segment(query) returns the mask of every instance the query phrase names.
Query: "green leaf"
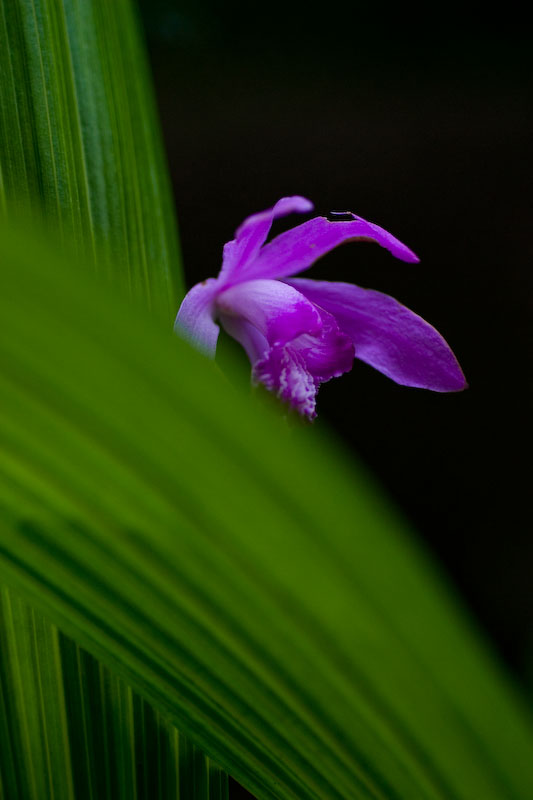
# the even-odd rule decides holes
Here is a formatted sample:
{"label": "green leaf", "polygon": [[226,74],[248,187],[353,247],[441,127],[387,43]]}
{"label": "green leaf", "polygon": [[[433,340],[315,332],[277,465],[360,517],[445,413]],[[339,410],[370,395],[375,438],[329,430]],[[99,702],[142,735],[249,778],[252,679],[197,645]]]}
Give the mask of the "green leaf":
{"label": "green leaf", "polygon": [[[0,212],[15,219],[21,207],[34,209],[40,221],[76,247],[74,262],[92,255],[91,268],[128,291],[169,323],[176,313],[176,288],[181,290],[176,235],[171,198],[143,49],[129,1],[65,0],[0,0]],[[103,689],[77,713],[78,705],[72,700],[68,664],[64,664],[68,641],[42,618],[28,609],[18,614],[18,625],[6,631],[1,663],[5,681],[6,715],[0,762],[3,789],[9,797],[70,796],[74,789],[76,796],[155,797],[154,782],[147,781],[157,755],[159,767],[170,771],[168,779],[156,781],[165,796],[178,796],[176,759],[180,759],[179,782],[186,798],[221,797],[227,795],[227,778],[192,748],[195,758],[187,762],[192,747],[182,739],[170,742],[155,713],[123,683],[99,666]],[[77,656],[80,702],[97,664],[80,650]],[[147,750],[142,758],[144,776],[131,760],[138,748],[155,734],[162,752]],[[68,731],[56,712],[64,707],[68,713]],[[93,750],[107,732],[108,749]],[[119,718],[119,709],[135,710],[134,717]],[[87,744],[86,754],[75,747],[81,736]],[[31,654],[31,658],[17,658],[17,653]]]}
{"label": "green leaf", "polygon": [[365,476],[313,428],[287,434],[277,417],[236,392],[209,362],[141,313],[105,293],[85,275],[63,268],[43,246],[7,231],[0,232],[0,445],[0,575],[63,630],[125,680],[259,798],[501,799],[533,797],[532,727],[520,701],[432,567]]}
{"label": "green leaf", "polygon": [[87,798],[91,800],[171,800],[224,800],[227,796],[227,777],[121,680],[63,635],[5,586],[0,592],[0,781],[1,797],[31,800]]}
{"label": "green leaf", "polygon": [[48,226],[76,244],[77,256],[85,260],[92,253],[92,268],[127,289],[170,323],[177,311],[176,290],[182,291],[172,203],[144,50],[129,0],[0,0],[0,209],[11,216],[22,206],[38,210]]}

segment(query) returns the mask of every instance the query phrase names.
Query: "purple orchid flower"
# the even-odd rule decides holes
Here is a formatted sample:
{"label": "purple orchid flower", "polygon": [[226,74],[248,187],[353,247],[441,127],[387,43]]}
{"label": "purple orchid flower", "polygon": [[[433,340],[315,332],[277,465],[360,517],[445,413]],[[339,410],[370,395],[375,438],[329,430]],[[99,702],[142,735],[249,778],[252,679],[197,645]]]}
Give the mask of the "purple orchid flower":
{"label": "purple orchid flower", "polygon": [[316,417],[315,404],[318,385],[351,370],[354,357],[369,364],[399,384],[442,392],[460,391],[466,387],[464,375],[452,351],[440,334],[428,323],[388,295],[347,283],[288,278],[307,269],[322,256],[345,241],[370,240],[378,243],[401,261],[418,262],[416,255],[384,229],[350,213],[341,214],[338,220],[316,217],[287,231],[265,245],[273,220],[291,213],[312,211],[313,204],[302,196],[283,197],[273,208],[248,217],[236,232],[236,238],[224,246],[222,267],[217,279],[211,278],[193,287],[182,301],[174,329],[211,357],[215,355],[220,322],[224,329],[244,347],[252,364],[252,380],[261,383],[309,419]]}

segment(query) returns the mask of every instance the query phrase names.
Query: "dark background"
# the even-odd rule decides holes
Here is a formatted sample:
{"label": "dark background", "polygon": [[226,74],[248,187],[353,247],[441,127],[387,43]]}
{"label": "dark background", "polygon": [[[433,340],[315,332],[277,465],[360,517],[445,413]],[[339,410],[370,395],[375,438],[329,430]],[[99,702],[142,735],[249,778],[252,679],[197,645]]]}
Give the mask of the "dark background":
{"label": "dark background", "polygon": [[328,256],[309,273],[314,277],[351,281],[392,294],[433,323],[449,341],[464,368],[471,389],[459,395],[440,395],[400,387],[358,361],[351,373],[320,388],[318,425],[331,425],[377,475],[441,563],[502,658],[525,686],[531,685],[533,654],[533,604],[529,418],[530,330],[532,230],[531,30],[509,5],[491,18],[486,8],[477,14],[449,4],[421,14],[403,6],[393,14],[387,5],[271,3],[261,6],[240,2],[144,0],[141,4],[174,189],[188,286],[219,272],[222,246],[245,216],[267,207],[286,194],[303,194],[314,201],[319,213],[347,208],[389,229],[420,255],[420,265],[405,265],[370,244],[346,245]]}

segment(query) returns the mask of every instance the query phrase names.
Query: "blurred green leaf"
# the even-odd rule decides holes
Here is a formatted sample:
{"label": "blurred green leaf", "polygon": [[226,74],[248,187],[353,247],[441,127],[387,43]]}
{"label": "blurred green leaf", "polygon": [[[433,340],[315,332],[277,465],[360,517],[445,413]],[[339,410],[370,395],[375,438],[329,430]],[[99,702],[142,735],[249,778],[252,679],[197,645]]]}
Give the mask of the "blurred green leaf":
{"label": "blurred green leaf", "polygon": [[2,797],[29,800],[57,799],[122,800],[224,800],[227,796],[227,778],[127,685],[61,633],[5,586],[0,592],[0,783]]}
{"label": "blurred green leaf", "polygon": [[6,230],[0,232],[0,446],[0,575],[172,721],[198,745],[260,798],[501,799],[533,797],[532,728],[527,713],[438,576],[369,481],[315,430],[295,430],[289,437],[276,417],[233,390],[212,365],[149,318],[106,293],[86,275],[64,268],[42,245]]}
{"label": "blurred green leaf", "polygon": [[12,216],[20,205],[38,210],[48,226],[76,244],[77,256],[84,260],[92,253],[93,269],[123,286],[171,324],[177,310],[176,290],[182,292],[173,208],[144,51],[129,0],[0,0],[0,209]]}

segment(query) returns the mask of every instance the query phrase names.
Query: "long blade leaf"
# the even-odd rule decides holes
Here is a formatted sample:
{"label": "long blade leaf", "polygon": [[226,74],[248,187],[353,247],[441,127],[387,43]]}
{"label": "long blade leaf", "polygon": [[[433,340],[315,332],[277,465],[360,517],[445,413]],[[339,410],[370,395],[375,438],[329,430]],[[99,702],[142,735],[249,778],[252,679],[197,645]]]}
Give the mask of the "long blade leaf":
{"label": "long blade leaf", "polygon": [[432,567],[364,476],[314,431],[296,432],[288,439],[278,420],[234,391],[205,359],[80,274],[59,267],[44,248],[5,231],[0,234],[2,269],[0,292],[0,573],[79,643],[110,666],[259,798],[509,799],[533,796],[532,723]]}
{"label": "long blade leaf", "polygon": [[82,797],[91,800],[212,800],[227,800],[227,777],[121,680],[63,635],[11,591],[4,586],[0,592],[0,782],[3,798],[74,800]]}
{"label": "long blade leaf", "polygon": [[[145,302],[152,311],[170,322],[176,310],[175,290],[180,288],[175,227],[168,183],[146,67],[146,61],[129,0],[105,1],[0,0],[0,211],[15,217],[19,206],[34,208],[50,228],[60,230],[67,241],[75,243],[82,258],[92,253],[94,269]],[[87,765],[82,778],[83,754],[75,750],[71,761],[61,747],[89,735],[83,724],[103,727],[105,692],[99,692],[91,705],[93,720],[76,713],[65,730],[57,719],[58,697],[70,708],[69,673],[54,656],[57,631],[38,615],[38,637],[32,622],[36,612],[19,614],[19,625],[5,629],[6,645],[1,652],[6,698],[18,698],[6,711],[0,763],[8,796],[44,798],[47,790],[55,797],[68,796],[75,789],[76,795],[105,797],[106,786],[113,797],[141,797],[145,780],[127,761],[146,731],[128,718],[109,720],[110,731],[127,730],[127,737],[108,736],[114,759],[111,764],[104,750]],[[213,770],[218,780],[211,781],[210,796],[226,796],[228,780],[181,738],[179,746],[164,750],[172,773],[172,758],[182,761],[178,779],[186,797],[204,798]],[[104,671],[106,686],[115,686],[114,696],[121,698],[132,691]],[[142,703],[144,721],[154,713],[133,694],[131,701],[119,703],[124,710]],[[93,672],[81,668],[90,657],[80,654],[80,693]],[[149,774],[155,754],[147,751],[144,768]],[[37,705],[24,701],[37,692],[41,701]],[[18,652],[32,652],[31,660],[16,658]],[[189,766],[182,753],[196,752]],[[19,739],[23,723],[29,739]],[[68,648],[62,636],[62,658]],[[164,731],[156,739],[166,741]],[[162,792],[168,784],[159,780]],[[221,788],[213,795],[215,782]],[[52,747],[42,750],[50,739]]]}
{"label": "long blade leaf", "polygon": [[172,203],[145,56],[130,0],[0,0],[0,209],[11,215],[20,206],[38,208],[48,225],[76,243],[78,256],[84,259],[92,252],[93,269],[124,286],[170,323],[176,311],[176,290],[181,291],[176,232]]}

